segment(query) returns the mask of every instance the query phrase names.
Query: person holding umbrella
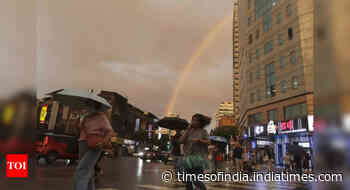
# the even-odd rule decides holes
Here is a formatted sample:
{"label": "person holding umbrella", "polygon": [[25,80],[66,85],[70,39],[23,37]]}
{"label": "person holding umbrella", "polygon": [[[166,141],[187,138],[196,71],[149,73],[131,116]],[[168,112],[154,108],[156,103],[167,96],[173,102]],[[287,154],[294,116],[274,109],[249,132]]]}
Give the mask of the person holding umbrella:
{"label": "person holding umbrella", "polygon": [[[198,113],[193,115],[190,127],[185,131],[184,135],[180,138],[180,142],[184,143],[184,151],[185,155],[184,162],[187,173],[196,175],[204,173],[204,170],[208,167],[208,163],[207,159],[208,155],[208,145],[210,144],[209,133],[203,128],[210,124],[211,118]],[[206,190],[206,186],[203,182],[196,180],[192,181],[186,181],[186,190],[192,190],[194,185],[202,190]]]}
{"label": "person holding umbrella", "polygon": [[81,125],[81,129],[79,141],[79,152],[80,160],[75,172],[73,179],[73,190],[95,190],[95,183],[94,176],[96,163],[97,163],[103,151],[103,148],[112,148],[111,139],[115,134],[108,119],[104,113],[95,111],[86,115],[83,119]]}

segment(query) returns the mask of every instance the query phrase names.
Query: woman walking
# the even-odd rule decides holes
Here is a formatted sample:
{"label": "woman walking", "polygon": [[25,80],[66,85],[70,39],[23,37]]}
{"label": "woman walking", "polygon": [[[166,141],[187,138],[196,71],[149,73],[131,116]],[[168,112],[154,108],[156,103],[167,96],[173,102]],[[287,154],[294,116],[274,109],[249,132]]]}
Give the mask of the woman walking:
{"label": "woman walking", "polygon": [[[198,176],[199,174],[203,174],[208,164],[207,158],[208,156],[208,146],[210,143],[208,132],[203,128],[210,124],[211,120],[210,118],[201,114],[193,115],[190,127],[186,130],[185,134],[180,138],[180,142],[184,143],[184,153],[185,155],[184,162],[186,166],[186,173],[191,174]],[[186,183],[186,190],[192,190],[194,184],[198,188],[202,190],[206,190],[206,187],[204,183],[198,180],[193,180],[185,179]]]}

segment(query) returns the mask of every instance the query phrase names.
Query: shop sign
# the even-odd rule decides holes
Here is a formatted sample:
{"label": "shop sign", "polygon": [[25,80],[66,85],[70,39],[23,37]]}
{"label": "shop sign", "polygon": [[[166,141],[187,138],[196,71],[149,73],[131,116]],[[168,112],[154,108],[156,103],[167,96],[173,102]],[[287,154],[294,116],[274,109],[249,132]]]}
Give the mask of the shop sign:
{"label": "shop sign", "polygon": [[45,123],[47,114],[48,106],[49,105],[44,105],[41,110],[40,117],[40,123],[43,124]]}
{"label": "shop sign", "polygon": [[308,142],[299,142],[298,145],[305,148],[310,148],[310,143]]}
{"label": "shop sign", "polygon": [[307,117],[308,121],[308,129],[310,132],[314,131],[314,116],[312,115],[308,115],[308,119]]}
{"label": "shop sign", "polygon": [[264,141],[258,140],[257,143],[257,145],[263,146],[270,145],[273,143],[269,141]]}
{"label": "shop sign", "polygon": [[255,134],[256,136],[262,134],[264,131],[264,126],[256,126],[254,132],[255,130]]}
{"label": "shop sign", "polygon": [[276,130],[277,126],[275,125],[274,121],[270,120],[272,121],[269,121],[267,128],[268,135],[269,134],[276,134]]}
{"label": "shop sign", "polygon": [[281,131],[290,131],[294,129],[293,126],[293,120],[289,120],[291,121],[284,122],[280,122],[280,127],[279,127]]}

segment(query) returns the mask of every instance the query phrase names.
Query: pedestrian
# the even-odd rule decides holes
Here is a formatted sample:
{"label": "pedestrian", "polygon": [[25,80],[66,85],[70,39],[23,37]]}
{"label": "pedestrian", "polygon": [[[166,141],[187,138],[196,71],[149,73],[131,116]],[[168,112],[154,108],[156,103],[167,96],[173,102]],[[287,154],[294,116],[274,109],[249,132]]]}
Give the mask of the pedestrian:
{"label": "pedestrian", "polygon": [[300,173],[302,173],[302,160],[304,156],[302,153],[301,149],[302,149],[298,144],[298,142],[294,142],[294,146],[296,147],[295,149],[294,156],[294,160],[297,172]]}
{"label": "pedestrian", "polygon": [[283,158],[283,162],[285,171],[289,172],[288,171],[290,170],[291,164],[291,160],[290,153],[288,152],[286,152],[285,156]]}
{"label": "pedestrian", "polygon": [[243,161],[243,171],[247,171],[248,167],[248,160],[249,162],[248,157],[248,153],[246,149],[243,149],[242,159]]}
{"label": "pedestrian", "polygon": [[257,166],[257,161],[256,150],[252,150],[251,153],[251,155],[249,159],[252,167],[252,169],[256,170],[257,169],[256,164]]}
{"label": "pedestrian", "polygon": [[240,144],[238,144],[235,149],[234,152],[235,158],[235,162],[236,168],[238,171],[242,171],[243,169],[242,154],[242,149]]}
{"label": "pedestrian", "polygon": [[[180,138],[180,142],[184,143],[184,151],[185,155],[184,162],[187,174],[193,174],[197,176],[204,173],[204,171],[208,166],[208,159],[207,161],[208,153],[208,145],[210,144],[209,133],[203,128],[210,124],[211,120],[210,118],[201,114],[193,115],[190,127],[186,130],[185,134]],[[206,190],[206,186],[202,181],[196,180],[191,180],[185,179],[186,183],[186,190],[193,190],[193,185],[202,190]]]}
{"label": "pedestrian", "polygon": [[311,164],[311,157],[310,153],[307,153],[304,158],[303,165],[304,167],[303,168],[308,172],[309,172],[311,167],[310,168]]}
{"label": "pedestrian", "polygon": [[[102,147],[110,148],[111,144],[110,140],[115,134],[108,119],[104,113],[100,112],[92,112],[84,117],[81,123],[81,126],[79,142],[79,154],[80,160],[75,172],[73,179],[73,190],[95,190],[95,181],[94,176],[95,170],[95,166],[102,152]],[[92,146],[97,145],[98,142],[98,146]]]}

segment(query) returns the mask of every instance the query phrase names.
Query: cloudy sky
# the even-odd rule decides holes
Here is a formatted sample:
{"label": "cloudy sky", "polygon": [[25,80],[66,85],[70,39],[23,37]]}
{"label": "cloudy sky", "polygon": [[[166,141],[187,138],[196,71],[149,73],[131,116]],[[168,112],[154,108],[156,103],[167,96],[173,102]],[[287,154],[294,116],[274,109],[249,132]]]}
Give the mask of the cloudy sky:
{"label": "cloudy sky", "polygon": [[[192,67],[187,73],[184,84],[179,89],[173,112],[180,113],[181,117],[188,119],[196,112],[204,113],[213,117],[220,102],[232,99],[232,22],[228,22],[219,29],[215,27],[228,17],[232,16],[232,0],[215,1],[211,0],[130,0],[126,1],[114,0],[52,0],[50,1],[41,1],[37,5],[37,23],[36,76],[37,88],[39,97],[48,92],[61,88],[92,88],[116,91],[128,97],[129,102],[144,110],[162,117],[166,110],[177,84],[177,80],[190,60],[200,48],[200,53]],[[211,32],[211,43],[203,43]]]}

